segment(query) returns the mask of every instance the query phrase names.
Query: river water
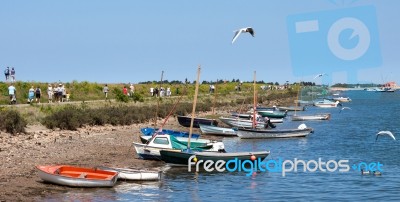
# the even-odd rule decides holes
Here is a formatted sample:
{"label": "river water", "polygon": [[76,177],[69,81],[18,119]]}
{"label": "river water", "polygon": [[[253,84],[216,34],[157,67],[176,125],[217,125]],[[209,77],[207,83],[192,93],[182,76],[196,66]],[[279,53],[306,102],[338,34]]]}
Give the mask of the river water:
{"label": "river water", "polygon": [[[381,93],[362,91],[349,91],[341,94],[341,96],[349,96],[353,101],[342,105],[351,108],[340,111],[340,107],[336,108],[324,109],[309,107],[301,114],[332,113],[331,119],[327,121],[311,121],[305,122],[307,126],[314,128],[315,132],[305,138],[244,140],[237,138],[224,138],[225,149],[231,152],[244,151],[270,150],[271,154],[266,160],[289,160],[300,159],[306,161],[319,160],[326,162],[330,160],[348,160],[349,172],[323,172],[318,170],[314,172],[304,172],[300,166],[298,172],[289,172],[283,177],[281,172],[258,172],[248,176],[243,172],[188,172],[186,167],[170,168],[164,174],[160,182],[133,183],[121,182],[111,189],[78,189],[61,194],[50,195],[40,199],[42,201],[162,201],[234,201],[294,200],[299,201],[320,200],[380,200],[400,200],[400,148],[399,143],[388,136],[381,136],[375,141],[376,135],[379,131],[388,130],[400,139],[399,121],[400,117],[400,92],[390,93]],[[363,164],[382,163],[382,176],[363,175],[351,166]],[[301,122],[291,122],[289,116],[281,127],[298,126]]]}

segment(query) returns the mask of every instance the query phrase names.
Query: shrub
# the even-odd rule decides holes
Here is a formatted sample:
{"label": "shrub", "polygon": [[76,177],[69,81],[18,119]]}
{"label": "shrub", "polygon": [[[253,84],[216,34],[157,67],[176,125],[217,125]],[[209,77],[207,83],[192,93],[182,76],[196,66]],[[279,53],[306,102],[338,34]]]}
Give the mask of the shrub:
{"label": "shrub", "polygon": [[113,92],[116,96],[116,100],[120,102],[125,102],[126,104],[129,100],[129,97],[127,95],[123,94],[122,90],[118,89],[119,88],[115,88],[114,87]]}
{"label": "shrub", "polygon": [[0,115],[0,120],[2,120],[0,123],[0,129],[12,134],[23,133],[25,133],[25,128],[27,124],[26,120],[21,116],[19,112],[12,110],[5,110],[7,111],[3,111]]}
{"label": "shrub", "polygon": [[43,119],[42,124],[51,129],[57,128],[71,130],[75,130],[80,127],[88,123],[87,113],[81,108],[78,108],[70,105],[48,116]]}

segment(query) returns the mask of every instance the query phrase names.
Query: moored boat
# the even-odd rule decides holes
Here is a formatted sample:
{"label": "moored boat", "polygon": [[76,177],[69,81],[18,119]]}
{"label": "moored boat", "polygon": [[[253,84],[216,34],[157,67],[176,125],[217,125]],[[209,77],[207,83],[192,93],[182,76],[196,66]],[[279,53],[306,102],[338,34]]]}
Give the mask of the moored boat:
{"label": "moored boat", "polygon": [[200,129],[202,133],[203,134],[212,135],[229,136],[237,136],[237,131],[231,128],[227,128],[214,126],[204,125],[200,124]]}
{"label": "moored boat", "polygon": [[[145,136],[151,136],[156,133],[162,134],[166,134],[171,135],[175,137],[189,137],[189,133],[187,132],[174,130],[166,129],[162,129],[161,132],[158,128],[154,128],[146,127],[145,128],[141,128],[140,130],[144,137]],[[192,134],[192,138],[199,138],[200,136],[200,134]]]}
{"label": "moored boat", "polygon": [[340,103],[339,101],[335,101],[335,102],[325,99],[323,100],[315,101],[314,104],[314,106],[322,108],[329,108],[338,107],[336,106]]}
{"label": "moored boat", "polygon": [[[232,127],[241,128],[252,128],[253,126],[253,121],[251,120],[242,119],[226,117],[220,117],[219,119],[224,123]],[[265,128],[265,122],[263,121],[257,121],[256,124],[256,128]],[[281,119],[270,119],[270,122],[273,123],[282,123],[283,121],[282,117]]]}
{"label": "moored boat", "polygon": [[73,187],[113,187],[118,179],[118,172],[112,171],[106,171],[101,169],[91,168],[86,168],[73,166],[63,165],[58,165],[54,166],[36,166],[39,176],[43,181],[48,182],[55,184],[68,186]]}
{"label": "moored boat", "polygon": [[341,102],[351,102],[352,100],[348,97],[335,97],[331,99],[333,99],[333,100]]}
{"label": "moored boat", "polygon": [[278,107],[276,108],[280,111],[305,111],[305,106],[292,106],[288,107]]}
{"label": "moored boat", "polygon": [[145,170],[141,170],[129,168],[120,168],[108,167],[100,166],[96,168],[108,171],[118,172],[118,179],[121,180],[143,181],[153,181],[160,180],[162,175],[162,171]]}
{"label": "moored boat", "polygon": [[[176,150],[162,150],[160,152],[162,160],[167,163],[177,165],[188,165],[190,158],[196,157],[197,162],[203,162],[209,160],[216,162],[221,160],[227,162],[230,160],[250,160],[254,155],[255,159],[260,159],[262,162],[270,153],[270,151],[266,151],[244,152],[229,152],[225,153],[209,152],[188,151],[186,150],[182,151]],[[196,164],[192,164],[193,166]]]}
{"label": "moored boat", "polygon": [[279,111],[271,111],[257,110],[257,113],[263,117],[274,118],[282,118],[286,117],[287,113],[287,111],[283,112]]}
{"label": "moored boat", "polygon": [[[148,143],[146,144],[137,143],[133,142],[133,145],[138,156],[144,159],[161,160],[160,155],[160,150],[167,149],[176,149],[178,150],[187,149],[188,139],[186,138],[176,138],[170,135],[157,135],[148,138]],[[224,151],[224,145],[222,142],[218,142],[205,139],[191,139],[191,143],[190,148],[193,149],[198,149],[208,151]]]}
{"label": "moored boat", "polygon": [[300,128],[290,129],[244,129],[238,130],[238,136],[243,139],[268,138],[282,138],[301,137],[305,137],[314,131],[312,130],[314,129],[303,126],[302,127],[303,124],[298,127]]}
{"label": "moored boat", "polygon": [[[195,128],[199,128],[199,124],[208,125],[212,125],[217,126],[218,124],[217,120],[213,119],[203,118],[196,118],[198,117],[194,118],[193,127]],[[191,121],[191,117],[189,116],[177,116],[179,124],[185,127],[190,127]]]}
{"label": "moored boat", "polygon": [[292,121],[300,121],[317,120],[329,120],[331,116],[330,112],[325,114],[321,114],[309,115],[293,115],[292,117]]}

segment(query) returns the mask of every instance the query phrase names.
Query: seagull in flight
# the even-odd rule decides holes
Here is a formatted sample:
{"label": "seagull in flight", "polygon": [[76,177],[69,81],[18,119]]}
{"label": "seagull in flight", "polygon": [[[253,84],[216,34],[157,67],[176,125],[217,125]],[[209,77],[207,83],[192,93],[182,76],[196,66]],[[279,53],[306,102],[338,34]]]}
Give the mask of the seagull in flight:
{"label": "seagull in flight", "polygon": [[236,31],[235,30],[235,34],[232,40],[232,44],[234,43],[237,38],[238,38],[241,33],[246,33],[246,32],[251,34],[254,38],[255,33],[252,27],[245,27],[247,28],[242,28]]}
{"label": "seagull in flight", "polygon": [[393,134],[389,131],[381,131],[377,133],[376,136],[376,142],[378,138],[380,135],[389,135],[392,139],[396,140]]}
{"label": "seagull in flight", "polygon": [[314,79],[319,78],[317,77],[321,77],[328,74],[323,73],[321,74],[319,74],[314,77]]}
{"label": "seagull in flight", "polygon": [[351,108],[349,107],[342,107],[340,111],[339,112],[340,114],[342,110],[347,109],[351,110]]}

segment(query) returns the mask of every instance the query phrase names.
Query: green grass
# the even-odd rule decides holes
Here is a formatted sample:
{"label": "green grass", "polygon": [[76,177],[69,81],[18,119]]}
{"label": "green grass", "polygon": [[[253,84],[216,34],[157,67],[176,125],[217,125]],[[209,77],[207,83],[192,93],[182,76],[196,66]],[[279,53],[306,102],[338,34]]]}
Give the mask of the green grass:
{"label": "green grass", "polygon": [[[172,92],[173,97],[151,97],[149,91],[150,87],[158,87],[158,85],[152,84],[135,84],[135,95],[132,97],[128,97],[122,94],[122,89],[124,85],[128,86],[128,84],[108,84],[109,90],[109,100],[105,101],[104,95],[102,91],[104,84],[72,81],[74,82],[64,84],[66,88],[71,95],[71,101],[76,101],[65,104],[42,104],[18,105],[9,107],[4,106],[0,106],[0,110],[7,113],[7,117],[2,117],[7,121],[12,120],[16,120],[18,132],[23,132],[23,128],[28,124],[42,124],[49,128],[59,128],[63,129],[74,130],[85,125],[102,125],[106,124],[119,125],[128,125],[134,123],[141,123],[154,119],[156,112],[158,117],[163,118],[167,116],[176,104],[173,114],[180,115],[186,115],[191,113],[194,93],[194,84],[183,85],[185,84],[163,85],[164,88],[170,87]],[[222,109],[225,108],[240,107],[253,104],[253,83],[243,83],[241,92],[235,91],[235,83],[228,83],[230,82],[216,85],[216,93],[212,94],[209,93],[209,84],[204,84],[200,85],[196,112],[207,111],[211,111],[213,107]],[[257,84],[257,95],[259,103],[270,103],[268,101],[297,97],[296,88],[291,90],[263,91],[258,87],[263,84]],[[45,93],[48,83],[26,82],[16,82],[18,103],[24,103],[27,98],[28,91],[31,86],[39,86]],[[0,100],[0,104],[8,105],[8,84],[4,83],[0,83],[0,92],[2,96]],[[42,103],[46,103],[47,99],[47,93],[42,98]],[[179,88],[180,94],[176,94],[176,88]],[[6,130],[3,126],[2,130]]]}

